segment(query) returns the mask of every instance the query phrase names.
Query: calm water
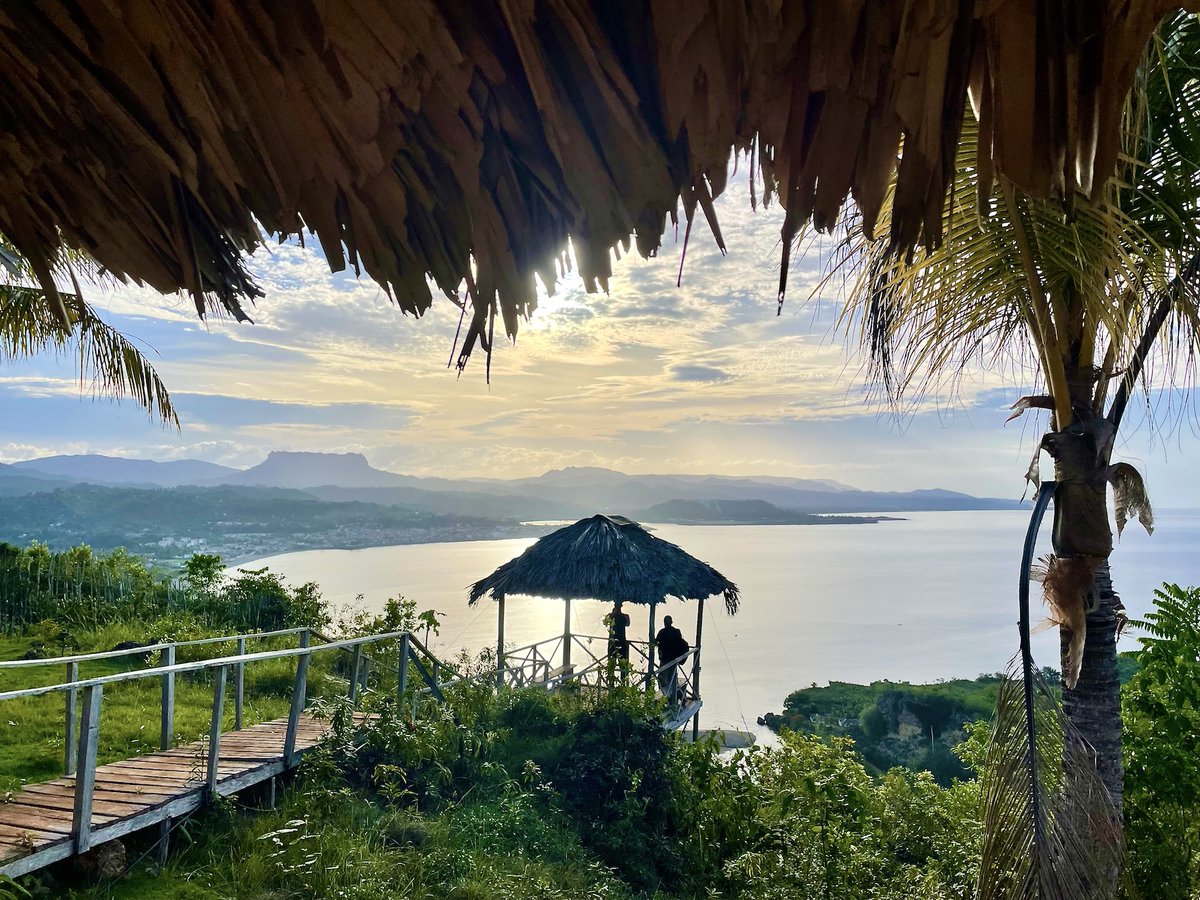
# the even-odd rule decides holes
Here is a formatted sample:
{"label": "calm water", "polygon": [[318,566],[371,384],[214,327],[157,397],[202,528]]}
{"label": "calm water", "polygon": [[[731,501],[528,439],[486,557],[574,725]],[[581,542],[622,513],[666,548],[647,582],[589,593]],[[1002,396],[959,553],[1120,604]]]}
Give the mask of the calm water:
{"label": "calm water", "polygon": [[[1002,670],[1017,648],[1016,573],[1027,512],[911,512],[905,521],[856,526],[656,526],[656,533],[717,567],[740,586],[744,603],[738,616],[728,616],[719,600],[710,601],[705,614],[702,724],[766,730],[753,724],[764,711],[778,711],[791,689],[832,680],[865,682],[877,679],[928,681]],[[522,551],[531,541],[505,540],[293,553],[246,565],[268,565],[294,582],[317,581],[332,604],[380,608],[387,597],[401,594],[447,614],[433,649],[480,648],[495,643],[496,605],[489,600],[472,609],[466,605],[465,587]],[[1152,539],[1132,522],[1112,558],[1114,580],[1132,617],[1148,610],[1153,589],[1163,581],[1200,585],[1200,511],[1164,511]],[[506,639],[518,645],[562,632],[562,603],[514,596],[507,604]],[[573,631],[600,634],[606,603],[575,602]],[[670,601],[665,608],[694,644],[695,605]],[[1057,633],[1050,631],[1034,638],[1038,663],[1057,666]],[[633,606],[631,634],[643,635],[647,626],[646,608]],[[1126,650],[1137,645],[1128,635],[1121,641]]]}

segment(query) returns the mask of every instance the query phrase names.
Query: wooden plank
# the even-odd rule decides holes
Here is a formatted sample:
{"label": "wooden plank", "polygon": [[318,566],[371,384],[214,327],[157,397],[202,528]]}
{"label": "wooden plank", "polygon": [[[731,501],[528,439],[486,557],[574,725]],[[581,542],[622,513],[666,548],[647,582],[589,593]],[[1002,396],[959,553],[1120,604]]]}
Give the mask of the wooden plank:
{"label": "wooden plank", "polygon": [[[70,775],[75,773],[77,764],[77,704],[78,690],[72,689],[65,692],[65,751],[64,770],[65,774]],[[73,661],[67,664],[67,683],[78,681],[78,662]]]}
{"label": "wooden plank", "polygon": [[[284,746],[284,763],[289,767],[295,763],[295,757],[297,734],[301,722],[303,709],[306,704],[307,688],[307,674],[311,657],[311,652],[298,658],[291,700]],[[307,637],[307,631],[301,637]]]}
{"label": "wooden plank", "polygon": [[[19,795],[7,804],[27,808],[42,808],[69,811],[73,811],[73,798],[33,792],[22,791]],[[146,802],[115,802],[97,799],[93,794],[93,821],[98,820],[100,816],[112,818],[129,814],[154,804]]]}
{"label": "wooden plank", "polygon": [[[175,672],[168,672],[162,676],[161,687],[160,712],[160,749],[167,750],[174,744]],[[169,644],[162,650],[161,666],[174,666],[176,662],[176,648],[174,644]]]}
{"label": "wooden plank", "polygon": [[35,842],[42,843],[51,842],[66,839],[67,835],[57,831],[34,825],[23,826],[0,823],[0,838],[10,843],[15,841],[19,843],[24,837],[31,837]]}
{"label": "wooden plank", "polygon": [[222,666],[216,670],[214,682],[214,692],[209,739],[207,750],[206,781],[210,792],[215,793],[216,784],[219,773],[219,763],[222,723],[228,667]]}
{"label": "wooden plank", "polygon": [[[245,663],[238,663],[235,667],[235,730],[241,731],[243,727],[244,693],[244,677]],[[246,647],[246,640],[244,636],[237,639],[236,655],[241,656],[245,655]]]}
{"label": "wooden plank", "polygon": [[69,836],[72,832],[71,823],[73,817],[69,814],[64,818],[57,818],[50,816],[31,817],[27,811],[13,811],[0,807],[0,824],[13,829],[35,831],[48,833],[63,837]]}
{"label": "wooden plank", "polygon": [[90,685],[84,689],[79,740],[79,770],[75,783],[75,797],[73,817],[73,831],[76,853],[86,852],[91,846],[92,795],[95,781],[99,723],[101,711],[102,685]]}
{"label": "wooden plank", "polygon": [[[134,804],[162,802],[171,798],[173,794],[149,791],[139,786],[129,786],[125,789],[116,789],[105,786],[98,779],[93,798],[114,802]],[[51,784],[36,784],[23,787],[21,794],[44,795],[58,798],[73,799],[73,791]]]}

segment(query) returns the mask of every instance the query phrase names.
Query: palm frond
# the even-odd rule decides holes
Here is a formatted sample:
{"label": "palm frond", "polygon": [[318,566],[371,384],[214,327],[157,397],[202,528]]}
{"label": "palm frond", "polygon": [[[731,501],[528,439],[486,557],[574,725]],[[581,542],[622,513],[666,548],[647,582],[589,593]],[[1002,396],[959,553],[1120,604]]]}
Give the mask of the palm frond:
{"label": "palm frond", "polygon": [[[1073,205],[1069,215],[1059,203],[1031,199],[1007,187],[985,193],[982,208],[977,200],[979,128],[970,114],[964,121],[951,198],[944,208],[941,246],[915,259],[894,254],[886,239],[873,240],[849,231],[839,265],[855,272],[838,326],[859,337],[867,357],[870,382],[896,407],[904,396],[955,390],[967,366],[993,370],[1006,363],[1045,382],[1061,413],[1071,407],[1064,397],[1069,373],[1093,369],[1109,378],[1126,369],[1147,329],[1154,326],[1158,298],[1173,284],[1171,309],[1156,358],[1160,377],[1189,362],[1200,345],[1200,285],[1192,278],[1179,290],[1179,277],[1200,250],[1200,26],[1194,16],[1179,16],[1163,28],[1143,70],[1135,96],[1126,113],[1126,147],[1117,178]],[[878,232],[887,234],[893,192],[886,195]]]}
{"label": "palm frond", "polygon": [[121,332],[104,322],[79,293],[60,292],[58,298],[67,314],[68,324],[65,328],[49,297],[41,288],[0,284],[0,362],[23,359],[44,351],[51,351],[59,355],[74,350],[82,389],[91,391],[94,397],[129,397],[154,418],[178,428],[179,420],[166,386],[143,353]]}
{"label": "palm frond", "polygon": [[[982,784],[984,811],[984,840],[979,880],[979,900],[1097,900],[1111,895],[1123,854],[1122,830],[1110,797],[1096,772],[1093,752],[1070,726],[1052,692],[1037,672],[1032,673],[1032,719],[1027,712],[1019,661],[1015,658],[997,692],[997,706]],[[1034,722],[1032,740],[1028,724]]]}

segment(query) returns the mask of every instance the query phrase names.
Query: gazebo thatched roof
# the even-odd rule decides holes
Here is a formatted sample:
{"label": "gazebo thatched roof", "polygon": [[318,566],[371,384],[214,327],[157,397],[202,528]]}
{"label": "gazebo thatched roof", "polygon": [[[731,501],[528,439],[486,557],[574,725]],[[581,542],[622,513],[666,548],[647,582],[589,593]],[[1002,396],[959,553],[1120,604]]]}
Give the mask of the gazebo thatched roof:
{"label": "gazebo thatched roof", "polygon": [[937,244],[968,87],[982,122],[979,168],[986,189],[997,171],[1040,197],[1088,192],[1115,168],[1121,109],[1149,36],[1165,13],[1198,0],[332,0],[49,0],[3,4],[0,16],[0,230],[33,264],[47,290],[53,290],[50,266],[63,244],[84,250],[114,274],[193,295],[199,313],[219,308],[241,318],[258,293],[242,256],[272,236],[316,234],[333,270],[366,271],[405,311],[420,315],[431,301],[427,275],[450,297],[465,280],[470,298],[462,362],[477,343],[489,348],[497,312],[510,336],[535,303],[535,274],[551,286],[569,236],[587,288],[606,286],[614,247],[653,256],[680,200],[688,223],[699,210],[722,243],[711,200],[725,188],[731,147],[750,155],[749,167],[785,205],[783,290],[790,237],[809,218],[828,228],[852,195],[871,228],[893,170],[900,166],[891,237],[898,248]]}
{"label": "gazebo thatched roof", "polygon": [[661,603],[669,596],[700,601],[717,594],[723,595],[728,613],[735,613],[741,603],[737,586],[713,568],[671,543],[656,537],[633,521],[617,516],[596,515],[544,536],[524,552],[469,588],[470,605],[490,593],[494,600],[516,594],[559,599],[591,599],[649,604]]}

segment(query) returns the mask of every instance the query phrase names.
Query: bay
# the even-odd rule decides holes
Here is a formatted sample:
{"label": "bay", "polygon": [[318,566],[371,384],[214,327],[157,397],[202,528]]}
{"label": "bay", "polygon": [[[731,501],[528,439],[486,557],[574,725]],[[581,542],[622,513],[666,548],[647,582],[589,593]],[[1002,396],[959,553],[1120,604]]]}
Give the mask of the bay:
{"label": "bay", "polygon": [[[878,679],[932,681],[1002,670],[1017,649],[1017,586],[1021,544],[1029,516],[1025,511],[907,512],[903,520],[867,525],[771,526],[708,526],[652,525],[656,534],[715,566],[742,589],[742,611],[730,617],[718,598],[707,602],[703,636],[702,726],[742,728],[766,736],[754,720],[765,712],[780,710],[787,694],[797,688],[834,681],[870,682]],[[432,648],[446,655],[495,645],[496,611],[492,600],[468,607],[465,588],[529,546],[530,540],[501,540],[299,552],[246,563],[241,568],[268,566],[292,583],[316,581],[334,608],[381,609],[386,598],[401,594],[445,614]],[[1111,559],[1115,584],[1133,619],[1151,609],[1152,591],[1164,581],[1200,585],[1200,511],[1168,510],[1160,513],[1153,538],[1136,523],[1129,524]],[[562,603],[514,596],[507,604],[506,639],[512,647],[562,633]],[[607,603],[574,602],[572,628],[576,633],[600,635]],[[695,604],[671,600],[657,615],[670,614],[694,644]],[[1038,664],[1057,666],[1057,632],[1052,629],[1033,638]],[[647,608],[626,606],[632,617],[631,634],[646,633]],[[1049,552],[1049,522],[1047,518],[1038,554]],[[1120,649],[1136,649],[1135,635],[1127,632]],[[1041,618],[1039,594],[1035,589],[1034,621]]]}

